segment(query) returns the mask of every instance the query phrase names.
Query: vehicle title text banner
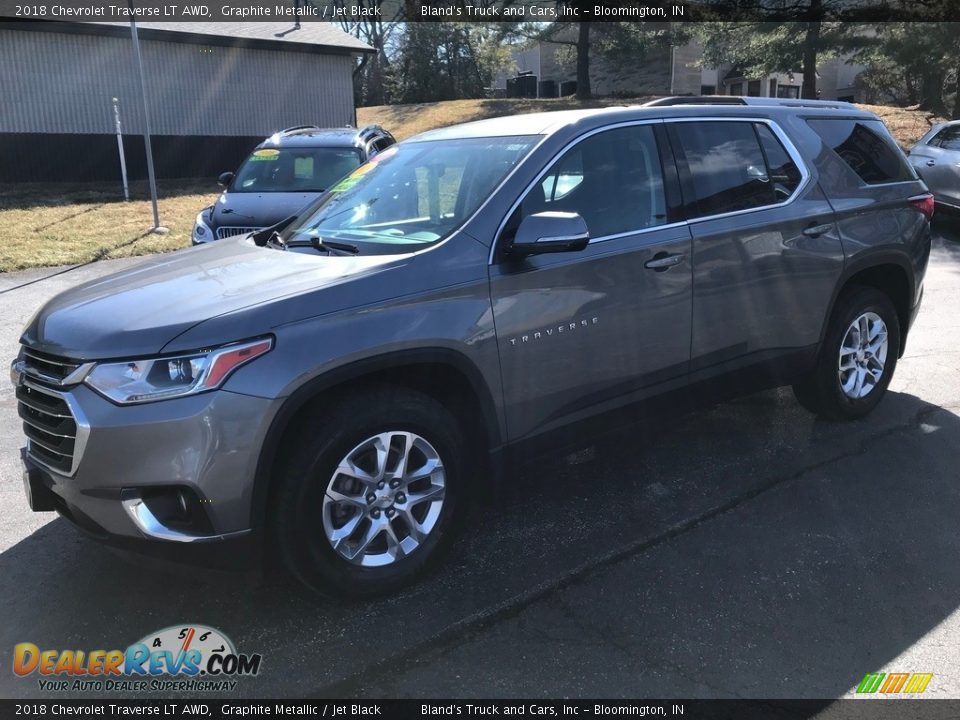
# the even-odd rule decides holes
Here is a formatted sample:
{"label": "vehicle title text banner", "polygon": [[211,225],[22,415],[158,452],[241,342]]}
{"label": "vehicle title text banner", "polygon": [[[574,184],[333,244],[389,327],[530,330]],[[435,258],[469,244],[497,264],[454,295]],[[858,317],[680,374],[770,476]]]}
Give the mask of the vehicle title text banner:
{"label": "vehicle title text banner", "polygon": [[960,20],[960,12],[953,2],[918,3],[883,0],[844,0],[816,5],[815,13],[807,3],[784,3],[777,0],[755,0],[747,4],[736,0],[551,0],[286,0],[191,2],[175,0],[16,0],[0,0],[0,20],[120,23],[135,20],[139,22],[335,22],[346,23],[368,20],[430,22],[456,21],[499,22],[603,22],[626,21],[681,22],[728,20],[797,20],[874,22],[892,20],[943,21]]}

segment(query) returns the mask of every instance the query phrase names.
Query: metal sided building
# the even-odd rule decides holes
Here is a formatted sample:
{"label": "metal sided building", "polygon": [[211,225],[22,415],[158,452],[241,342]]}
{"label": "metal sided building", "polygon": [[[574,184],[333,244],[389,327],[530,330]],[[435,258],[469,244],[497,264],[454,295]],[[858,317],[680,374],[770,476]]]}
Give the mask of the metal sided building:
{"label": "metal sided building", "polygon": [[[281,128],[306,124],[331,127],[356,123],[352,76],[359,55],[373,49],[328,22],[280,23],[243,22],[187,23],[142,22],[138,26],[145,75],[157,177],[213,177],[226,170],[234,170],[254,145]],[[146,177],[142,105],[129,23],[5,21],[0,22],[0,182],[101,181],[120,179],[112,98],[118,98],[128,171],[133,179]]]}

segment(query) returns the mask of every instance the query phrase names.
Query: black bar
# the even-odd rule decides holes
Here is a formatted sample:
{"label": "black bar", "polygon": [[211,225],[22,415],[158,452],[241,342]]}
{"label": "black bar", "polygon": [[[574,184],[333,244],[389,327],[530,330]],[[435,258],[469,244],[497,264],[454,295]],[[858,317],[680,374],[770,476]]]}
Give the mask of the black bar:
{"label": "black bar", "polygon": [[[957,8],[953,2],[888,2],[883,0],[831,3],[783,3],[776,0],[698,0],[569,0],[561,3],[554,0],[498,0],[492,4],[462,0],[420,0],[410,3],[399,0],[386,0],[372,11],[370,3],[353,0],[338,3],[331,0],[309,0],[305,2],[290,0],[232,0],[194,3],[182,0],[138,0],[135,4],[137,22],[337,22],[363,19],[365,12],[376,12],[383,21],[539,21],[566,20],[582,22],[636,21],[663,21],[686,22],[726,20],[809,21],[948,21],[957,19]],[[91,22],[130,22],[128,4],[109,0],[0,0],[0,16],[26,21]],[[404,17],[407,8],[416,9],[416,17]]]}
{"label": "black bar", "polygon": [[527,720],[582,720],[586,718],[681,718],[685,720],[797,720],[813,717],[825,711],[830,718],[934,719],[955,718],[960,710],[960,700],[935,699],[751,700],[705,700],[701,699],[619,700],[398,700],[369,701],[345,699],[263,700],[223,700],[199,697],[175,697],[168,700],[0,700],[0,718],[33,717],[112,718],[116,717],[185,718],[325,718],[329,719],[382,718],[389,720],[405,720],[409,718],[458,718],[462,720],[517,717]]}

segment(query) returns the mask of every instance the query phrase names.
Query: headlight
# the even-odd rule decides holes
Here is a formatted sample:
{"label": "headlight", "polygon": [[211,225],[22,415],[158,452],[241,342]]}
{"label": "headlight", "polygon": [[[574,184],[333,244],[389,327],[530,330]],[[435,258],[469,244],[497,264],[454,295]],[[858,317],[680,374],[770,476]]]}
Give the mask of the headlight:
{"label": "headlight", "polygon": [[194,243],[203,243],[208,242],[214,239],[212,230],[205,221],[204,214],[205,211],[201,211],[196,218],[192,234],[192,239]]}
{"label": "headlight", "polygon": [[86,376],[85,383],[112,401],[122,404],[142,403],[190,395],[218,388],[235,369],[272,349],[273,339],[267,338],[244,343],[225,346],[207,351],[174,357],[150,358],[99,364]]}

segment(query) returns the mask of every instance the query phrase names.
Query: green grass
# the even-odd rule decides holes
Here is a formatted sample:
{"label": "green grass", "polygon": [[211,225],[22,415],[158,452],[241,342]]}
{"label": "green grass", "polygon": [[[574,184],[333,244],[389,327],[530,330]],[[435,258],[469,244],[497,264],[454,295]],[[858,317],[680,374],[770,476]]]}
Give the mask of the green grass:
{"label": "green grass", "polygon": [[125,203],[120,186],[84,184],[28,184],[0,186],[0,223],[6,240],[0,245],[0,272],[37,267],[84,263],[89,261],[164,252],[189,246],[192,227],[197,213],[215,200],[217,193],[215,181],[162,181],[159,188],[159,211],[161,224],[170,230],[166,235],[151,234],[152,208],[146,183],[135,183],[131,188],[131,200]]}

